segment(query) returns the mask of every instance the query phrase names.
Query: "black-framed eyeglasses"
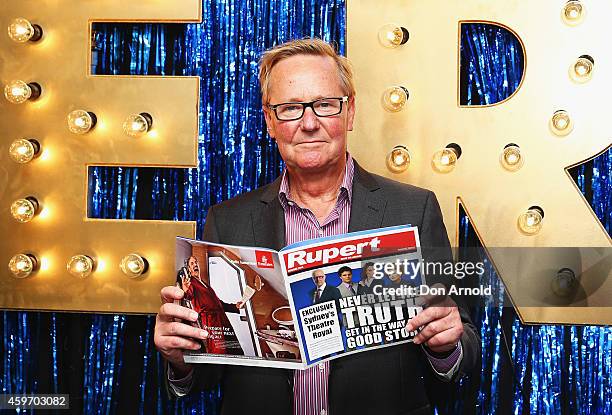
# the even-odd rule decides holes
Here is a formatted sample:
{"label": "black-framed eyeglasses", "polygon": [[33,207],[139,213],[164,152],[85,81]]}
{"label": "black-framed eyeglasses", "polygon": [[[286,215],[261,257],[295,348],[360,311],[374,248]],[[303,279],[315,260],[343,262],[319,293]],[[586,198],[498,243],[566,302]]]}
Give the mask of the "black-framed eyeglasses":
{"label": "black-framed eyeglasses", "polygon": [[309,102],[293,102],[268,105],[268,108],[274,111],[277,119],[283,121],[290,121],[297,120],[303,117],[306,108],[310,107],[318,117],[327,117],[337,115],[342,112],[344,102],[348,102],[348,96],[341,97],[335,97],[323,98]]}

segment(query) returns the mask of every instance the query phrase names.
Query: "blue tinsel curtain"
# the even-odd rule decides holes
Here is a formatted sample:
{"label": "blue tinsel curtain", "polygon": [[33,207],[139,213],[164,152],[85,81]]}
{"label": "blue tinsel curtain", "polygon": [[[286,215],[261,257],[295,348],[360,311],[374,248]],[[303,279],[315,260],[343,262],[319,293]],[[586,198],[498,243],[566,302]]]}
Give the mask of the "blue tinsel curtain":
{"label": "blue tinsel curtain", "polygon": [[[343,0],[230,0],[222,1],[204,0],[203,24],[183,25],[140,24],[95,24],[94,74],[174,75],[196,75],[201,77],[201,102],[198,169],[91,168],[89,217],[196,220],[201,233],[208,206],[272,181],[283,168],[279,154],[265,133],[257,80],[257,60],[261,51],[282,41],[308,35],[336,42],[341,53],[345,50],[345,5]],[[219,392],[203,393],[176,402],[168,400],[163,387],[163,366],[153,344],[154,318],[138,316],[3,312],[0,351],[3,357],[0,393],[69,392],[75,413],[218,413]],[[595,327],[522,326],[509,307],[485,306],[477,310],[476,320],[483,342],[481,378],[462,380],[460,388],[448,391],[457,398],[438,403],[439,413],[590,414],[612,414],[610,373],[612,334],[610,329]],[[462,102],[471,105],[494,103],[512,94],[520,80],[523,56],[514,39],[501,29],[478,25],[462,26]],[[612,150],[571,172],[609,234],[612,227],[611,190]],[[478,241],[464,214],[461,224],[463,246],[478,246]],[[491,281],[503,298],[503,289],[491,266],[483,278]]]}

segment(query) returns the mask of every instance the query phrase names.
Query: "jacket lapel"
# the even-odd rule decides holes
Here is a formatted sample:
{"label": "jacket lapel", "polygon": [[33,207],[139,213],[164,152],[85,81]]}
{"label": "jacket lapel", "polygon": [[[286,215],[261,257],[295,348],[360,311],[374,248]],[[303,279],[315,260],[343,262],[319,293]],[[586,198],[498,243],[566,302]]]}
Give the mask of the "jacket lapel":
{"label": "jacket lapel", "polygon": [[284,213],[278,197],[278,193],[282,177],[282,174],[265,190],[260,199],[260,208],[251,212],[255,242],[255,246],[264,247],[279,250],[285,246],[285,232]]}
{"label": "jacket lapel", "polygon": [[383,226],[384,215],[387,201],[383,196],[379,186],[372,175],[359,166],[355,160],[355,174],[353,184],[351,211],[349,226],[349,232],[353,232],[378,228]]}

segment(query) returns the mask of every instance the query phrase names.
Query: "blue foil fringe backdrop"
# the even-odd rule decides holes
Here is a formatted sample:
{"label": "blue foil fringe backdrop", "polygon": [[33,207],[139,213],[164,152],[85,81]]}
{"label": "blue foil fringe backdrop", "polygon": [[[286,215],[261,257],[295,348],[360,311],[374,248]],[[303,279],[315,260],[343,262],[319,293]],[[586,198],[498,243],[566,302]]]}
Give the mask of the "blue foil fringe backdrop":
{"label": "blue foil fringe backdrop", "polygon": [[[343,1],[205,1],[203,25],[96,24],[96,53],[98,60],[93,73],[126,74],[197,75],[202,79],[199,147],[200,169],[91,168],[89,216],[104,218],[155,218],[196,221],[201,232],[207,206],[271,181],[282,169],[281,161],[263,126],[256,73],[257,57],[262,50],[287,39],[314,34],[338,43],[340,51],[344,51],[345,10]],[[477,413],[559,413],[612,414],[610,392],[611,329],[595,327],[522,326],[514,317],[508,334],[514,363],[513,402],[502,402],[499,385],[504,381],[502,327],[506,308],[488,305],[482,308],[477,322],[483,339],[482,374],[478,382]],[[83,342],[81,379],[82,397],[71,396],[72,401],[82,399],[82,413],[218,413],[219,392],[204,393],[174,402],[168,401],[163,388],[163,365],[153,343],[154,318],[96,315],[76,315],[77,323],[86,326],[86,335],[70,339]],[[75,315],[37,313],[3,312],[1,353],[4,357],[0,382],[1,393],[65,391],[68,370],[65,366],[67,342],[64,321]],[[514,91],[504,81],[520,80],[521,56],[513,45],[513,39],[482,25],[465,25],[462,35],[469,82],[465,95],[472,105],[503,99]],[[609,234],[612,220],[610,174],[612,170],[612,150],[571,172]],[[470,385],[463,381],[455,403],[437,408],[440,413],[457,413],[473,410],[460,398]],[[128,377],[128,369],[136,364],[137,359],[144,359],[138,368],[137,395],[126,396],[122,389],[135,380]],[[503,288],[490,266],[482,278],[494,282],[499,294],[503,296]],[[41,381],[41,362],[49,366],[50,380]],[[462,217],[462,233],[474,236],[466,217]],[[136,406],[136,411],[125,411],[129,402]]]}

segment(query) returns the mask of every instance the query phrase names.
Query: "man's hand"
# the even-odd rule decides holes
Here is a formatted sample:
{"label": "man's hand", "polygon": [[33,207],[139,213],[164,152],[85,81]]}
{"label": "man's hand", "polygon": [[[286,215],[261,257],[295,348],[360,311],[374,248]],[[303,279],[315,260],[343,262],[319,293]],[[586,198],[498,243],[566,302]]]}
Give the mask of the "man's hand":
{"label": "man's hand", "polygon": [[173,286],[168,286],[161,289],[161,295],[162,305],[156,318],[156,322],[154,334],[154,342],[157,348],[162,355],[171,365],[177,377],[184,377],[192,370],[191,366],[185,363],[183,357],[183,350],[197,350],[201,348],[200,342],[194,339],[205,339],[209,336],[206,331],[174,320],[181,319],[195,322],[199,315],[194,311],[188,308],[175,304],[174,301],[183,298],[184,293],[180,288]]}
{"label": "man's hand", "polygon": [[409,321],[406,327],[406,331],[412,331],[419,327],[424,326],[420,332],[414,338],[414,344],[425,344],[428,349],[436,353],[445,353],[455,349],[463,333],[464,329],[456,303],[449,297],[445,295],[443,296],[426,296],[422,298],[425,309],[420,313]]}

